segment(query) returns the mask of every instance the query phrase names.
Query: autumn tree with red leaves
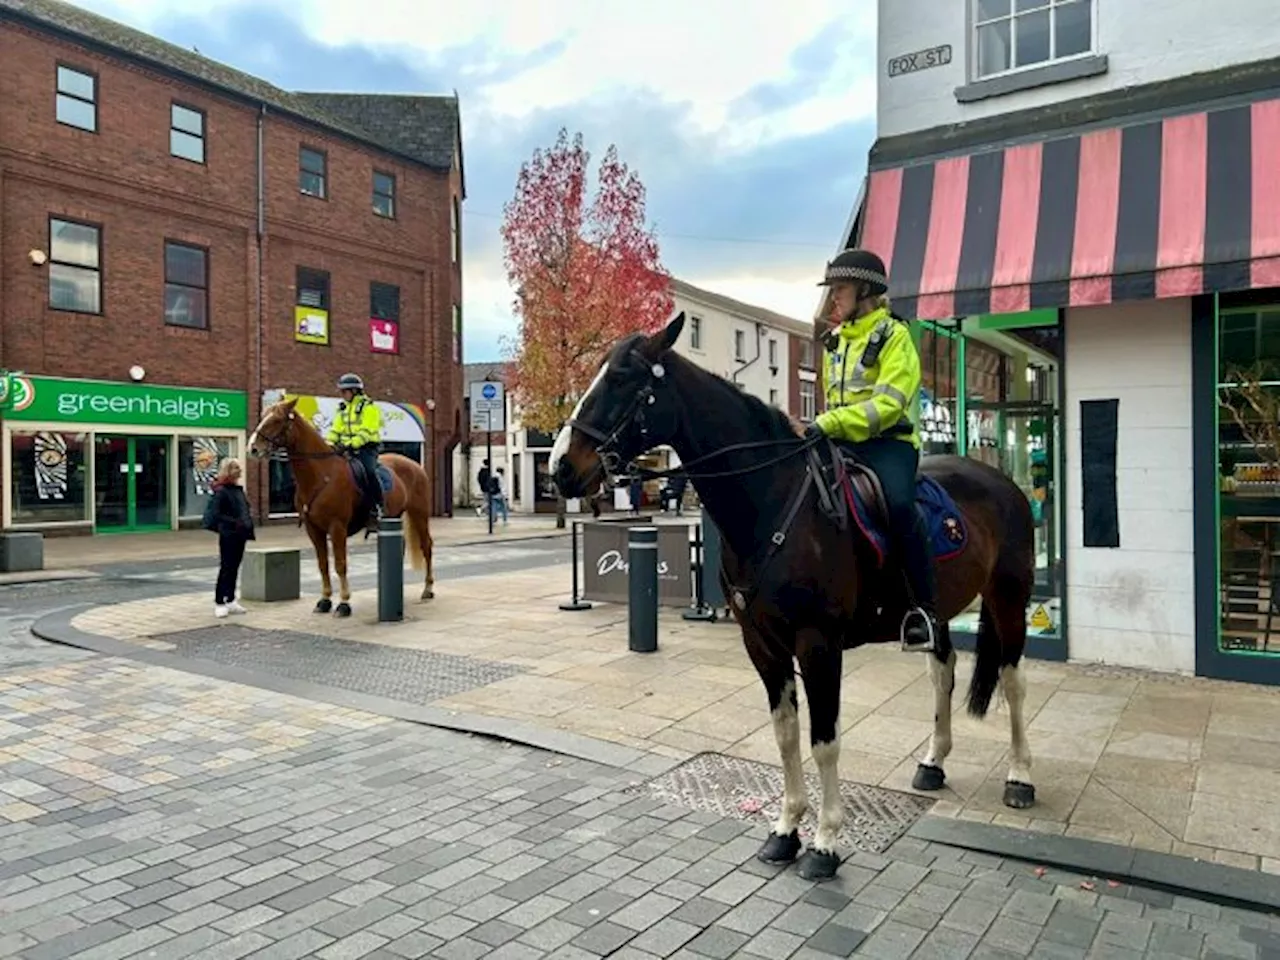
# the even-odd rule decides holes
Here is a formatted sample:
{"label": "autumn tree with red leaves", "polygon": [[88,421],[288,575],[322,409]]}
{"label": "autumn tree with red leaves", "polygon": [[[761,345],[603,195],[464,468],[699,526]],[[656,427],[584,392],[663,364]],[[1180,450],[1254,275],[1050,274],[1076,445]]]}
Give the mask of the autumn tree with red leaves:
{"label": "autumn tree with red leaves", "polygon": [[519,330],[508,349],[514,364],[511,385],[523,425],[548,432],[558,431],[598,371],[612,343],[631,333],[653,333],[668,320],[673,307],[668,275],[661,266],[656,238],[646,224],[644,187],[637,175],[619,160],[615,145],[610,145],[599,167],[595,197],[588,199],[589,156],[580,133],[571,140],[562,128],[553,148],[538,150],[520,170],[513,199],[505,205],[502,233],[506,271],[514,291]]}

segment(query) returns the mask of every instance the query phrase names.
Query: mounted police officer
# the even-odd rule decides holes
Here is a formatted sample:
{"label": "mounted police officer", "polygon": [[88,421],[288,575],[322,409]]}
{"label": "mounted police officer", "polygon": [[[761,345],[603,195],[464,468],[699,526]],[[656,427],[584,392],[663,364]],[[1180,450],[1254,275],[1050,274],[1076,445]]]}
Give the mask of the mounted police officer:
{"label": "mounted police officer", "polygon": [[903,564],[912,600],[902,632],[904,650],[932,651],[936,632],[936,585],[930,546],[916,501],[920,438],[908,415],[921,384],[920,358],[907,325],[891,314],[887,297],[888,279],[882,259],[870,251],[852,249],[843,251],[828,263],[820,286],[831,287],[833,327],[824,338],[823,374],[827,408],[806,431],[807,435],[820,434],[852,445],[859,460],[875,472],[882,486],[889,516],[891,548]]}
{"label": "mounted police officer", "polygon": [[381,415],[376,403],[366,395],[363,381],[356,373],[346,373],[338,379],[337,384],[342,400],[325,439],[339,452],[357,458],[363,467],[366,498],[371,505],[367,529],[376,530],[381,516],[382,492],[377,474],[378,452],[382,437]]}

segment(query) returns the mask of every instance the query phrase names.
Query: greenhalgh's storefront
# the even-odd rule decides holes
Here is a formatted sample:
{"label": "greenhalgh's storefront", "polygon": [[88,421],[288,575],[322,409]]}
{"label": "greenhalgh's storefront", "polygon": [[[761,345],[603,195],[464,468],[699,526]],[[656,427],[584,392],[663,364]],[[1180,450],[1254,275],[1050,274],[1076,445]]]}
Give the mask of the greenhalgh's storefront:
{"label": "greenhalgh's storefront", "polygon": [[248,417],[247,395],[242,392],[134,383],[65,379],[6,373],[0,381],[0,416],[3,420],[3,528],[93,533],[163,530],[198,524],[221,458],[242,453]]}

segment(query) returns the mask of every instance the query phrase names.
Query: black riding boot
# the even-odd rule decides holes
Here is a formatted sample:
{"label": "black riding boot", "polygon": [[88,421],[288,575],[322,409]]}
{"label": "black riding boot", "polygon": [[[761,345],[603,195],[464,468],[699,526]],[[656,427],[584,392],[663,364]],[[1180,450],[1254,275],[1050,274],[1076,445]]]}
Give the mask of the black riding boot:
{"label": "black riding boot", "polygon": [[938,627],[936,611],[936,577],[925,525],[918,507],[913,512],[915,520],[913,528],[904,539],[904,566],[914,606],[908,610],[902,625],[901,637],[903,650],[911,652],[934,652]]}

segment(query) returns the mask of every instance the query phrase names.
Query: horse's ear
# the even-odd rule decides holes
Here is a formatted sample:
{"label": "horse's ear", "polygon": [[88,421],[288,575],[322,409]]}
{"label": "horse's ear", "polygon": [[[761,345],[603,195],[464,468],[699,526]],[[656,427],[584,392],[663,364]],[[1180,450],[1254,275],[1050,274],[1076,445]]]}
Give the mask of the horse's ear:
{"label": "horse's ear", "polygon": [[290,413],[294,412],[299,399],[295,397],[296,398],[291,398],[283,402],[283,408],[286,412]]}
{"label": "horse's ear", "polygon": [[673,347],[682,331],[685,321],[685,314],[682,310],[670,321],[664,329],[647,338],[644,348],[645,354],[652,360],[656,360]]}

